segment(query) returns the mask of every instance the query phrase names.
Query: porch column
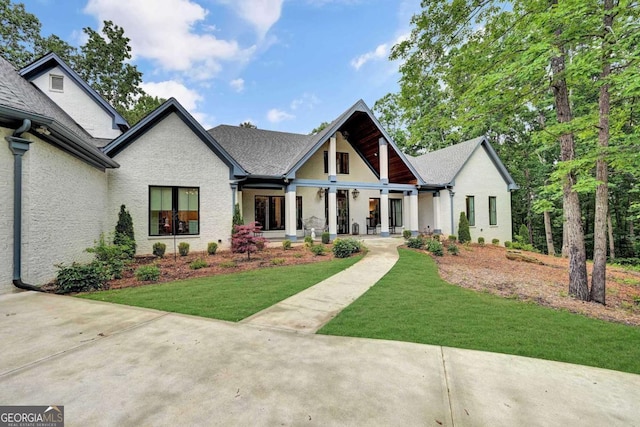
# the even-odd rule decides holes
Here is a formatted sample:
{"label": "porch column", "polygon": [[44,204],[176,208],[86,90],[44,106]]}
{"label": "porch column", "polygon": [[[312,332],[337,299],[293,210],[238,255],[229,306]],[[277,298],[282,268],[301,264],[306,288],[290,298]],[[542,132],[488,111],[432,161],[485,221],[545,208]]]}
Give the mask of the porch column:
{"label": "porch column", "polygon": [[411,224],[410,220],[411,216],[410,212],[410,192],[405,191],[404,193],[403,191],[403,230],[411,230],[410,224]]}
{"label": "porch column", "polygon": [[387,141],[383,138],[379,138],[379,151],[380,173],[380,179],[381,183],[385,185],[389,183],[388,174],[388,146]]}
{"label": "porch column", "polygon": [[442,230],[440,221],[441,203],[440,192],[438,191],[433,194],[433,211],[434,223],[433,225],[435,234],[442,234]]}
{"label": "porch column", "polygon": [[381,224],[381,228],[380,237],[389,237],[390,233],[389,232],[389,189],[381,189],[380,192],[380,208]]}
{"label": "porch column", "polygon": [[294,243],[297,239],[297,235],[296,231],[297,227],[297,222],[296,220],[297,216],[296,207],[297,209],[296,200],[296,184],[290,184],[286,187],[285,200],[285,238],[290,240]]}
{"label": "porch column", "polygon": [[337,178],[336,177],[336,163],[337,159],[336,146],[336,137],[334,134],[329,140],[328,163],[328,173],[330,182],[336,182]]}
{"label": "porch column", "polygon": [[418,210],[418,189],[415,190],[411,190],[410,199],[410,229],[414,237],[419,234]]}
{"label": "porch column", "polygon": [[337,193],[337,189],[334,187],[330,187],[328,194],[328,219],[330,239],[333,240],[337,237],[337,201],[336,197]]}

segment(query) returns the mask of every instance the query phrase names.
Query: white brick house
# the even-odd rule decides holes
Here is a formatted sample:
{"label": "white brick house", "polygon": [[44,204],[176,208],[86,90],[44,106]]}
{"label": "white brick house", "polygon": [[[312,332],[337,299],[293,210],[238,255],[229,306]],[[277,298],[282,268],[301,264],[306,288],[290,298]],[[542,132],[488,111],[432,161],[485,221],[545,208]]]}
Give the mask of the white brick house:
{"label": "white brick house", "polygon": [[425,230],[455,235],[460,212],[465,211],[473,218],[472,238],[511,240],[511,215],[510,192],[517,187],[486,139],[479,138],[415,158],[403,154],[362,101],[356,103],[322,131],[312,136],[221,125],[206,131],[173,97],[133,127],[54,54],[49,54],[19,71],[0,57],[0,135],[9,144],[0,150],[0,258],[9,261],[0,264],[0,293],[19,287],[39,286],[55,276],[55,264],[87,260],[85,250],[103,233],[113,232],[120,205],[125,204],[133,217],[138,253],[150,253],[155,242],[188,241],[193,250],[205,250],[209,241],[228,245],[234,205],[240,205],[245,222],[260,221],[266,237],[298,239],[308,232],[309,224],[328,231],[333,239],[341,234],[374,233],[384,237],[410,230],[414,234]]}

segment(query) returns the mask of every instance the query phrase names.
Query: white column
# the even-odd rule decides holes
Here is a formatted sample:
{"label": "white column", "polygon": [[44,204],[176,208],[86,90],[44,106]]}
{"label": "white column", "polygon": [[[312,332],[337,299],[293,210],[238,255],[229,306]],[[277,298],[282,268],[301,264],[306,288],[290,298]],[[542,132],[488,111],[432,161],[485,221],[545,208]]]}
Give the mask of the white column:
{"label": "white column", "polygon": [[403,201],[403,230],[411,230],[410,225],[410,192],[404,192]]}
{"label": "white column", "polygon": [[389,198],[387,189],[382,189],[380,196],[380,204],[381,226],[381,231],[380,233],[381,237],[389,237],[390,233],[389,232]]}
{"label": "white column", "polygon": [[328,213],[329,217],[328,219],[329,227],[330,239],[333,240],[337,237],[337,198],[336,200],[337,191],[335,187],[331,187],[333,188],[329,188],[328,197]]}
{"label": "white column", "polygon": [[435,192],[433,195],[433,215],[434,221],[433,228],[434,228],[433,232],[437,234],[442,234],[441,219],[440,220],[441,212],[441,201],[440,192]]}
{"label": "white column", "polygon": [[287,186],[285,196],[285,238],[293,241],[297,241],[297,232],[296,234],[297,223],[296,219],[297,215],[296,208],[296,184],[291,184]]}
{"label": "white column", "polygon": [[412,190],[410,196],[410,230],[414,236],[419,234],[418,211],[418,190]]}
{"label": "white column", "polygon": [[383,138],[379,138],[379,151],[380,173],[380,180],[382,184],[389,184],[388,173],[388,146],[387,141]]}
{"label": "white column", "polygon": [[336,163],[337,159],[336,146],[336,137],[334,134],[329,140],[328,163],[328,173],[330,182],[336,182]]}

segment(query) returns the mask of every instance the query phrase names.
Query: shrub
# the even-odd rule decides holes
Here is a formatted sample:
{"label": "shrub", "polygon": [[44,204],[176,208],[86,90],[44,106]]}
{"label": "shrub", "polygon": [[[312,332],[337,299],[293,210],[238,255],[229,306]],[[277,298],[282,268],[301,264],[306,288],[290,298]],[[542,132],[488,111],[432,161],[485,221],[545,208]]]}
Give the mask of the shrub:
{"label": "shrub", "polygon": [[180,255],[182,256],[186,256],[188,255],[190,246],[189,243],[185,242],[180,242],[178,246],[178,250]]}
{"label": "shrub", "polygon": [[102,264],[109,279],[114,278],[118,279],[122,277],[122,273],[125,267],[130,261],[129,249],[130,248],[114,244],[107,243],[103,234],[101,234],[99,240],[95,242],[94,247],[86,249],[86,252],[93,253],[95,256],[96,261]]}
{"label": "shrub", "polygon": [[509,248],[508,249],[512,247],[512,242],[510,241],[505,241],[504,244],[505,248]]}
{"label": "shrub", "polygon": [[499,246],[500,241],[499,239],[495,238],[492,239],[492,244],[497,246],[498,244]]}
{"label": "shrub", "polygon": [[219,264],[219,267],[224,268],[236,268],[237,266],[237,264],[233,261],[224,261]]}
{"label": "shrub", "polygon": [[73,263],[69,266],[58,265],[58,270],[56,278],[56,293],[82,292],[103,289],[109,277],[109,273],[101,262],[95,261],[88,264],[83,264]]}
{"label": "shrub", "polygon": [[412,237],[407,240],[407,246],[410,248],[417,249],[421,249],[424,247],[425,243],[424,239],[420,236],[415,236],[417,237]]}
{"label": "shrub", "polygon": [[482,246],[484,246],[485,242],[485,238],[483,237],[478,237],[478,244]]}
{"label": "shrub", "polygon": [[190,263],[190,268],[193,270],[195,270],[207,267],[208,265],[206,261],[200,258],[197,258]]}
{"label": "shrub", "polygon": [[255,235],[261,231],[262,227],[255,222],[253,222],[247,225],[235,225],[235,231],[232,237],[232,253],[247,253],[248,259],[250,259],[250,254],[263,249],[266,244],[266,239]]}
{"label": "shrub", "polygon": [[431,239],[438,241],[440,241],[440,237],[442,237],[438,234],[433,234],[431,237]]}
{"label": "shrub", "polygon": [[215,255],[215,252],[216,254],[218,248],[218,244],[215,242],[209,242],[207,248],[207,253],[210,255]]}
{"label": "shrub", "polygon": [[357,253],[363,250],[363,243],[353,238],[346,238],[344,239],[335,239],[333,247],[333,253],[336,258],[344,258],[348,257],[354,253]]}
{"label": "shrub", "polygon": [[283,258],[274,258],[271,260],[271,264],[274,265],[282,265],[287,261]]}
{"label": "shrub", "polygon": [[326,250],[324,246],[320,245],[312,245],[310,248],[311,252],[316,256],[321,256],[325,254]]}
{"label": "shrub", "polygon": [[466,243],[471,241],[469,223],[467,218],[465,212],[461,212],[459,221],[458,240],[462,243]]}
{"label": "shrub", "polygon": [[523,224],[519,227],[519,231],[517,236],[514,236],[517,243],[527,243],[531,240],[529,238],[530,236],[528,227],[524,224]]}
{"label": "shrub", "polygon": [[406,241],[407,240],[412,237],[412,233],[411,230],[405,230],[407,229],[403,230],[403,237]]}
{"label": "shrub", "polygon": [[329,244],[330,242],[330,233],[325,231],[326,232],[323,232],[321,236],[321,240],[323,244]]}
{"label": "shrub", "polygon": [[160,268],[155,265],[144,265],[135,270],[135,275],[136,279],[140,281],[150,281],[154,282],[158,280],[160,276]]}
{"label": "shrub", "polygon": [[284,239],[282,243],[283,250],[290,250],[292,246],[292,244],[291,240],[287,239]]}
{"label": "shrub", "polygon": [[450,243],[447,249],[449,253],[455,256],[456,256],[459,254],[459,250],[458,246],[453,243]]}
{"label": "shrub", "polygon": [[443,246],[439,241],[434,239],[431,239],[426,242],[426,249],[430,252],[437,256],[442,256],[444,255],[444,251]]}
{"label": "shrub", "polygon": [[310,247],[313,246],[313,238],[311,236],[307,236],[304,238],[304,242],[306,247]]}
{"label": "shrub", "polygon": [[126,209],[124,204],[120,206],[120,211],[118,215],[118,221],[115,228],[115,232],[113,242],[116,245],[124,247],[124,251],[131,260],[134,256],[136,251],[136,246],[132,218],[130,214]]}
{"label": "shrub", "polygon": [[515,242],[511,242],[510,247],[512,249],[523,250],[533,252],[539,252],[534,246],[528,243]]}
{"label": "shrub", "polygon": [[449,241],[452,242],[456,242],[457,240],[457,236],[455,235],[449,235],[448,238]]}
{"label": "shrub", "polygon": [[153,244],[153,254],[159,258],[163,258],[166,250],[166,244],[165,244],[161,242],[157,242]]}
{"label": "shrub", "polygon": [[244,225],[244,220],[240,211],[240,207],[238,203],[236,203],[234,207],[234,212],[232,220],[232,235],[235,234],[236,230],[236,226],[239,226]]}

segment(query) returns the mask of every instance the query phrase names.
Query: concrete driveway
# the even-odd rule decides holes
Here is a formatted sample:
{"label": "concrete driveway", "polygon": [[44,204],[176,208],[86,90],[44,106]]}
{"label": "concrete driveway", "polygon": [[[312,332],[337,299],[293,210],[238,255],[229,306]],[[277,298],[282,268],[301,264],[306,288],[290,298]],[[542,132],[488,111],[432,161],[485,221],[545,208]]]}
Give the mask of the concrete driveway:
{"label": "concrete driveway", "polygon": [[3,347],[0,362],[0,405],[64,405],[66,426],[143,426],[170,425],[279,426],[376,425],[407,426],[631,426],[640,424],[640,376],[631,374],[520,357],[408,343],[303,334],[173,314],[47,294],[26,292],[0,295],[0,341]]}

